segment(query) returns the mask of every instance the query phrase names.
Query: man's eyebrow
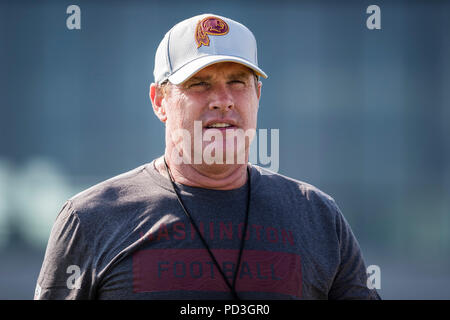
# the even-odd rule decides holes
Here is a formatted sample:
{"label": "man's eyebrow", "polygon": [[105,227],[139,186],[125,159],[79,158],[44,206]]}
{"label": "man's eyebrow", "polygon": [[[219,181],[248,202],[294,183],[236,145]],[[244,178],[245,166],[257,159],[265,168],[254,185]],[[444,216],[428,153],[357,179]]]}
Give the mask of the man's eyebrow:
{"label": "man's eyebrow", "polygon": [[[239,72],[238,72],[227,75],[227,78],[228,80],[233,79],[245,79],[251,75],[251,73],[243,71]],[[213,77],[209,75],[207,76],[194,76],[190,78],[186,81],[186,83],[190,83],[200,81],[210,81],[212,78]]]}
{"label": "man's eyebrow", "polygon": [[194,76],[190,78],[187,82],[203,81],[207,81],[211,80],[211,76]]}
{"label": "man's eyebrow", "polygon": [[243,79],[247,78],[252,74],[248,72],[237,72],[239,73],[234,73],[227,76],[228,79]]}

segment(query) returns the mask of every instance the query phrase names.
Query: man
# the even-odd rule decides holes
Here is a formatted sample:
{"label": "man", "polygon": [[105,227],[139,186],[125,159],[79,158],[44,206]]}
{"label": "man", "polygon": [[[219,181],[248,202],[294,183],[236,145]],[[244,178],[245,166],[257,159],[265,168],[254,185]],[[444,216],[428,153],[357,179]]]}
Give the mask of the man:
{"label": "man", "polygon": [[90,188],[68,200],[59,214],[53,227],[36,289],[35,299],[380,299],[376,291],[367,288],[366,270],[357,241],[333,199],[313,186],[263,169],[248,162],[249,146],[256,128],[258,107],[261,94],[260,77],[268,77],[257,65],[256,41],[252,33],[245,26],[230,19],[212,14],[204,14],[180,22],[165,35],[156,52],[154,75],[155,81],[150,88],[150,97],[155,114],[165,125],[166,150],[162,157]]}

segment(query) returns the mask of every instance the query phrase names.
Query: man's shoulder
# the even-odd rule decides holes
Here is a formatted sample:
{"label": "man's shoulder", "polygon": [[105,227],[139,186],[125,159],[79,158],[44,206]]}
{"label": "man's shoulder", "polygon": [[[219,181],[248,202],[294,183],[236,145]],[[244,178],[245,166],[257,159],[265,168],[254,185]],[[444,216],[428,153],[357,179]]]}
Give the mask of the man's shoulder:
{"label": "man's shoulder", "polygon": [[82,214],[92,212],[97,212],[110,210],[115,207],[119,207],[128,203],[135,202],[141,197],[145,191],[146,185],[150,181],[145,171],[147,164],[144,164],[126,172],[117,175],[96,184],[82,191],[68,199],[74,209],[78,214]]}
{"label": "man's shoulder", "polygon": [[318,201],[335,205],[335,201],[333,197],[328,194],[317,187],[307,182],[274,172],[268,169],[255,165],[251,165],[257,170],[260,182],[263,187],[268,189],[272,192],[281,193],[289,196],[293,194],[303,198],[307,201]]}

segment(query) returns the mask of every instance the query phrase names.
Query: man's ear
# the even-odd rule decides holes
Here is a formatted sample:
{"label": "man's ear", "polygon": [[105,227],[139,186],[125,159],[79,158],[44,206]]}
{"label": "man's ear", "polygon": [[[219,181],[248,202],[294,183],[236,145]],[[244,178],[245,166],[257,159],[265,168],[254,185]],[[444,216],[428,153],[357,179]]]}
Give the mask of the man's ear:
{"label": "man's ear", "polygon": [[259,101],[261,97],[262,82],[260,81],[258,81],[257,88],[257,97]]}
{"label": "man's ear", "polygon": [[150,86],[149,96],[153,107],[153,110],[155,114],[158,118],[159,120],[165,123],[167,119],[166,111],[162,103],[164,99],[164,95],[163,90],[161,87],[154,83],[153,82]]}

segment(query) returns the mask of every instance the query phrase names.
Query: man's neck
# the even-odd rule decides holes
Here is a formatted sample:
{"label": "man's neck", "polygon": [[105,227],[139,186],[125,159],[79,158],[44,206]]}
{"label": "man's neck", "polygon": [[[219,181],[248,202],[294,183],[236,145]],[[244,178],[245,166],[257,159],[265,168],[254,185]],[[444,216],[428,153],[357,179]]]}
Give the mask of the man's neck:
{"label": "man's neck", "polygon": [[[204,164],[198,165],[182,164],[176,164],[166,155],[166,161],[173,179],[178,183],[189,186],[211,189],[222,190],[229,190],[236,189],[243,186],[247,180],[247,164],[223,165],[208,165]],[[168,178],[164,162],[164,158],[161,157],[155,160],[155,166],[158,172]]]}

